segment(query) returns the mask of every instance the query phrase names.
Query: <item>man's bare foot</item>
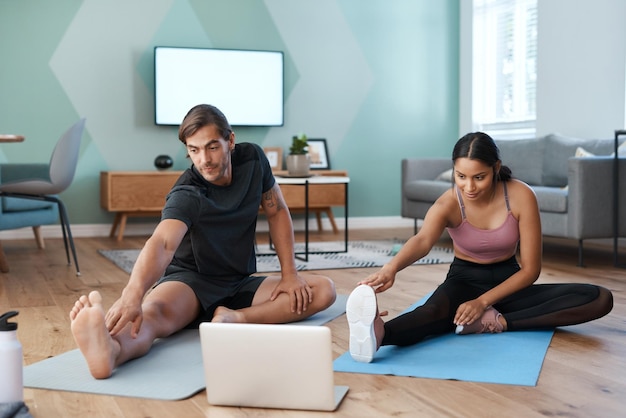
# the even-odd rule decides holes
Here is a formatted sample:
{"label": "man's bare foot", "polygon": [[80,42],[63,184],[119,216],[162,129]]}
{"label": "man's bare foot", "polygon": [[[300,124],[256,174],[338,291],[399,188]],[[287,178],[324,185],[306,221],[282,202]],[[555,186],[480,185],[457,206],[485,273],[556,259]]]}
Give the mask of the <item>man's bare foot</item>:
{"label": "man's bare foot", "polygon": [[110,377],[115,366],[115,360],[120,351],[119,344],[110,335],[106,327],[104,310],[101,303],[103,299],[98,291],[93,291],[87,296],[83,295],[76,302],[69,314],[71,321],[71,330],[75,340],[79,348],[86,360],[90,371],[93,377],[97,379],[102,379]]}
{"label": "man's bare foot", "polygon": [[214,315],[211,322],[230,323],[244,323],[246,322],[244,314],[235,310],[232,310],[222,306],[215,309]]}

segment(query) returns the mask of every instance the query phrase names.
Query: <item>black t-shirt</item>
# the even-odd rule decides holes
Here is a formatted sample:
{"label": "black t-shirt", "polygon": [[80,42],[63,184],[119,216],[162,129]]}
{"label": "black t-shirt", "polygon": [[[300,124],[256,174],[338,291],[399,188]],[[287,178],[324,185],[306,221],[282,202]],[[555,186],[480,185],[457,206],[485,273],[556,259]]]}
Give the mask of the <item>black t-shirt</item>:
{"label": "black t-shirt", "polygon": [[258,145],[250,143],[236,144],[232,157],[232,183],[227,186],[220,186],[207,182],[197,171],[193,165],[183,173],[167,196],[165,206],[162,212],[162,219],[176,219],[185,223],[189,228],[174,256],[171,264],[223,280],[234,280],[256,272],[256,263],[254,247],[256,226],[262,195],[273,187],[275,182],[269,163],[263,151]]}

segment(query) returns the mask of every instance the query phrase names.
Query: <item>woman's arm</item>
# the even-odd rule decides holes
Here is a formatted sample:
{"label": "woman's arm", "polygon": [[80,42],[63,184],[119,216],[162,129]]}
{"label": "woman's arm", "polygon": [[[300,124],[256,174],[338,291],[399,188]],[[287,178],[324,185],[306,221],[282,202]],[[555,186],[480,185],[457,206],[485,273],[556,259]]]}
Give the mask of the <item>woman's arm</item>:
{"label": "woman's arm", "polygon": [[411,265],[416,261],[427,255],[435,244],[440,238],[445,228],[449,226],[451,217],[455,210],[458,212],[458,203],[452,191],[448,190],[443,195],[438,198],[428,211],[419,232],[408,240],[394,257],[377,272],[358,283],[372,286],[376,288],[376,292],[382,292],[390,288],[393,284],[395,280],[395,276],[398,272]]}

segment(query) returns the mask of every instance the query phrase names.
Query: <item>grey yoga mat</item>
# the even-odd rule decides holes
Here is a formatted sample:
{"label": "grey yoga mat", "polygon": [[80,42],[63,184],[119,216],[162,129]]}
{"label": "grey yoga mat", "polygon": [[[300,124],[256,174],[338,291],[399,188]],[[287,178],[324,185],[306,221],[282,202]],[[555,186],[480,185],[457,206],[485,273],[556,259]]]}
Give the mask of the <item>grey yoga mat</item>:
{"label": "grey yoga mat", "polygon": [[[96,394],[166,400],[177,400],[187,398],[204,389],[205,385],[198,329],[182,331],[170,337],[156,341],[147,355],[124,364],[116,369],[110,378],[101,380],[94,379],[90,374],[82,354],[76,349],[24,367],[24,386],[31,388],[92,393]],[[345,313],[347,295],[337,295],[337,299],[333,305],[326,310],[294,324],[306,326],[317,326],[322,325]]]}

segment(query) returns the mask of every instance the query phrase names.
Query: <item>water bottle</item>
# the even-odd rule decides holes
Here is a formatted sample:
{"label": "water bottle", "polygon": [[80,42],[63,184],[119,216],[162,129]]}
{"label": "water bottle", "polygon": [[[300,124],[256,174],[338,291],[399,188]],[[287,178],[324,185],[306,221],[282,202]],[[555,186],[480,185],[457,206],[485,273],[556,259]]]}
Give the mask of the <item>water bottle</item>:
{"label": "water bottle", "polygon": [[23,402],[23,358],[22,347],[17,337],[17,323],[7,321],[11,318],[19,314],[17,311],[11,311],[0,316],[0,403],[19,402]]}

